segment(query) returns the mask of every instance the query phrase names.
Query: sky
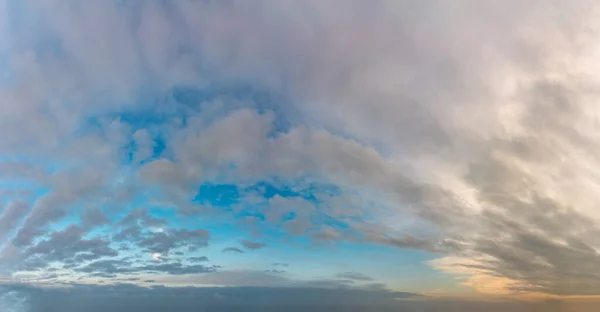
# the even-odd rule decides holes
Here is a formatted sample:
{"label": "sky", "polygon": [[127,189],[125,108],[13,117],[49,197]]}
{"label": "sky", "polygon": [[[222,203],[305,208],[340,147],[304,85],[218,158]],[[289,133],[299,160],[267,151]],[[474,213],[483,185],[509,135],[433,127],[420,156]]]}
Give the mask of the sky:
{"label": "sky", "polygon": [[89,0],[0,0],[0,307],[9,312],[142,311],[195,311],[199,308],[276,310],[281,307],[330,311],[347,308],[404,311],[596,311],[600,304],[600,140],[600,33],[599,4],[592,0],[423,1],[419,0],[219,0]]}

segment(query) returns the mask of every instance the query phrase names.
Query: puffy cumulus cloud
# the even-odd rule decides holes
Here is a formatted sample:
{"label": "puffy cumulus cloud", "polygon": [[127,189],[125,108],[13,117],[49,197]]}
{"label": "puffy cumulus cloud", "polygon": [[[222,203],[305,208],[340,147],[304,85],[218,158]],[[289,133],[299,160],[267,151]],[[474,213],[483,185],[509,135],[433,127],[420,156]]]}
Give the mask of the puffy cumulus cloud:
{"label": "puffy cumulus cloud", "polygon": [[[220,222],[260,234],[273,233],[293,238],[307,238],[316,245],[347,241],[425,250],[439,257],[430,262],[435,268],[464,276],[463,284],[491,293],[538,293],[576,295],[600,293],[598,270],[598,169],[598,61],[597,4],[593,1],[498,1],[493,3],[471,0],[445,2],[401,1],[225,1],[114,1],[4,1],[0,10],[0,158],[1,199],[8,203],[0,216],[1,265],[22,270],[65,265],[85,273],[111,274],[109,269],[126,270],[116,264],[115,250],[165,254],[166,258],[207,246],[210,235],[201,225]],[[212,270],[199,264],[159,263],[130,265],[154,272],[197,273]],[[206,184],[229,185],[233,190],[202,202],[198,189]],[[183,217],[195,224],[183,227],[171,221]],[[64,227],[76,217],[82,224]],[[245,248],[258,249],[256,243],[248,241]],[[227,251],[243,252],[234,246]]]}

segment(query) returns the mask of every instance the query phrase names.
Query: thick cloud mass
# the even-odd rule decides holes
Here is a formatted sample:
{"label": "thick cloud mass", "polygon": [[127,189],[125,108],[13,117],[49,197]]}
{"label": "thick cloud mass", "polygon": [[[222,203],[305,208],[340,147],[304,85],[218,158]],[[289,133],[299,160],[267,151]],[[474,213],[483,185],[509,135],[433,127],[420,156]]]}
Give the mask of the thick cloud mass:
{"label": "thick cloud mass", "polygon": [[[323,1],[142,1],[0,0],[0,225],[0,277],[7,281],[49,285],[115,283],[135,279],[135,295],[151,284],[234,286],[303,286],[391,295],[376,275],[349,267],[325,274],[311,266],[297,267],[288,259],[267,258],[268,253],[290,256],[328,248],[356,248],[355,257],[366,256],[357,245],[417,254],[433,269],[456,276],[456,283],[487,294],[579,296],[600,294],[600,215],[596,206],[600,199],[600,149],[598,97],[600,62],[597,2],[589,0]],[[378,262],[372,270],[390,268]],[[168,290],[153,287],[150,293]]]}

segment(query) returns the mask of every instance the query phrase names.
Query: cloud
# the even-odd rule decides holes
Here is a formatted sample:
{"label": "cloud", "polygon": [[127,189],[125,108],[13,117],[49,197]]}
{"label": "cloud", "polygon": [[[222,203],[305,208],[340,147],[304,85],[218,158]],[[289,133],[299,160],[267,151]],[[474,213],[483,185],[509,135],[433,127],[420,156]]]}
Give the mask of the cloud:
{"label": "cloud", "polygon": [[155,274],[159,273],[173,275],[185,275],[194,274],[215,272],[218,267],[216,266],[192,265],[187,265],[177,262],[172,262],[156,264],[142,264],[125,260],[100,260],[81,267],[75,268],[74,271],[78,272],[94,274],[103,274],[100,276],[109,277],[115,277],[119,274],[141,274],[139,273]]}
{"label": "cloud", "polygon": [[108,275],[113,276],[118,273],[128,273],[132,264],[132,261],[120,260],[99,260],[86,265],[87,266],[73,269],[78,272],[91,273],[103,273]]}
{"label": "cloud", "polygon": [[173,275],[178,275],[193,274],[214,272],[217,268],[213,266],[193,265],[189,265],[185,266],[179,263],[165,263],[167,264],[151,265],[143,266],[135,268],[136,270],[146,272],[150,272],[165,273]]}
{"label": "cloud", "polygon": [[361,281],[370,281],[374,280],[370,277],[360,273],[352,272],[347,272],[343,273],[340,273],[335,276],[341,279],[345,279]]}
{"label": "cloud", "polygon": [[265,243],[261,242],[255,242],[247,240],[242,240],[241,243],[244,248],[251,250],[255,250],[260,249],[267,246]]}
{"label": "cloud", "polygon": [[163,253],[167,253],[172,249],[184,246],[204,247],[208,245],[207,241],[210,237],[210,233],[203,229],[188,230],[186,229],[169,229],[169,231],[153,233],[139,242],[139,246],[144,248],[152,252]]}
{"label": "cloud", "polygon": [[102,226],[110,223],[110,219],[109,219],[103,214],[101,210],[97,209],[90,209],[92,210],[88,210],[81,216],[81,220],[84,226],[89,227],[93,227]]}
{"label": "cloud", "polygon": [[12,231],[18,227],[18,223],[24,218],[28,211],[28,205],[24,202],[12,202],[5,206],[0,216],[0,242],[3,242],[9,234]]}
{"label": "cloud", "polygon": [[187,259],[188,261],[193,262],[206,262],[210,260],[205,256],[201,256],[199,257],[191,257]]}
{"label": "cloud", "polygon": [[274,274],[284,274],[287,272],[284,270],[275,270],[272,269],[268,270],[264,270],[264,272]]}
{"label": "cloud", "polygon": [[117,256],[118,252],[110,247],[110,242],[99,238],[87,239],[83,237],[86,233],[85,229],[76,225],[70,225],[63,230],[52,232],[48,239],[42,240],[24,250],[20,258],[19,265],[28,267],[28,269],[39,265],[43,268],[54,262],[67,262],[76,260],[92,260],[107,256],[110,257]]}
{"label": "cloud", "polygon": [[[558,295],[598,294],[598,215],[597,131],[598,43],[594,1],[502,1],[491,3],[469,0],[447,2],[389,1],[339,3],[318,1],[269,1],[216,3],[212,1],[128,1],[124,2],[6,1],[0,7],[0,140],[0,196],[7,205],[0,216],[1,260],[24,270],[49,268],[50,261],[110,277],[136,267],[174,275],[211,269],[200,265],[112,263],[120,246],[135,255],[179,253],[208,246],[212,233],[205,224],[236,224],[235,231],[276,234],[290,240],[307,238],[314,245],[346,242],[381,245],[424,251],[438,258],[428,263],[440,270],[461,275],[462,283],[484,292],[509,294],[539,292]],[[227,207],[197,201],[201,184],[232,184],[239,193]],[[265,246],[246,240],[241,244],[251,250]],[[241,254],[237,247],[222,250]],[[82,225],[68,225],[79,217]]]}
{"label": "cloud", "polygon": [[241,253],[244,253],[244,251],[238,248],[234,247],[227,247],[223,249],[222,252]]}
{"label": "cloud", "polygon": [[127,215],[117,222],[121,225],[129,225],[134,224],[143,226],[147,227],[164,225],[165,221],[155,217],[149,214],[149,210],[146,208],[139,208],[141,209],[136,209],[129,211]]}

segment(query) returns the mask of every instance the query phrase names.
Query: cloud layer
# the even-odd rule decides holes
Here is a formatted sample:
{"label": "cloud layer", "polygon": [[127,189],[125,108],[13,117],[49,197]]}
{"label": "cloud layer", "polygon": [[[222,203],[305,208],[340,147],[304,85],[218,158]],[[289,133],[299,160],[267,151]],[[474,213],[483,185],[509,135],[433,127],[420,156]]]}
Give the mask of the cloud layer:
{"label": "cloud layer", "polygon": [[[4,1],[0,1],[0,199],[5,203],[0,215],[0,274],[10,279],[59,282],[81,279],[97,282],[124,276],[156,275],[166,279],[193,274],[237,274],[203,253],[214,245],[216,257],[248,257],[284,244],[288,249],[299,245],[317,248],[347,244],[382,246],[426,252],[434,269],[460,276],[459,283],[485,293],[508,294],[596,295],[600,293],[598,223],[598,125],[598,57],[597,6],[594,1],[498,1],[493,3],[470,0],[446,2],[400,1],[174,1]],[[343,270],[331,273],[337,286],[377,280],[366,273]],[[283,277],[284,272],[266,272],[270,259],[263,268],[252,268],[270,281],[314,281],[306,276]]]}

